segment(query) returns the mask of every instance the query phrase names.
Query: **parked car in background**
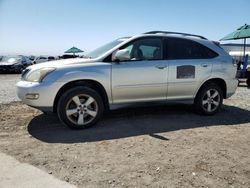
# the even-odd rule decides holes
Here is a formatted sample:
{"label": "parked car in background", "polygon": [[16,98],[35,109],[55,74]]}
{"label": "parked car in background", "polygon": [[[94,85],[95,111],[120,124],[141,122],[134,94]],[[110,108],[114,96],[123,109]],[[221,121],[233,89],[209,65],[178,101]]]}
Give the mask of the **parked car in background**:
{"label": "parked car in background", "polygon": [[17,93],[20,99],[25,103],[46,112],[49,111],[56,112],[60,120],[69,127],[78,129],[92,126],[100,119],[105,109],[109,109],[110,105],[125,103],[134,103],[150,101],[169,101],[190,100],[193,104],[196,112],[205,115],[214,115],[219,111],[223,103],[223,99],[231,96],[235,93],[238,83],[236,76],[237,68],[235,62],[230,55],[226,52],[216,43],[201,36],[182,33],[158,31],[154,31],[131,37],[126,37],[115,40],[87,54],[85,58],[79,58],[63,60],[55,62],[31,66],[25,70],[22,75],[22,80],[17,83]]}
{"label": "parked car in background", "polygon": [[49,61],[55,60],[57,59],[53,56],[39,56],[34,59],[33,64],[37,64],[42,63]]}
{"label": "parked car in background", "polygon": [[33,62],[33,64],[36,64],[46,62],[48,61],[48,58],[44,56],[39,56],[35,58]]}
{"label": "parked car in background", "polygon": [[27,67],[33,64],[31,60],[27,57],[25,56],[19,55],[17,56],[5,56],[1,59],[0,64],[0,71],[9,72],[13,72],[20,73]]}
{"label": "parked car in background", "polygon": [[59,59],[67,59],[80,57],[78,55],[64,54],[65,55],[59,56]]}
{"label": "parked car in background", "polygon": [[52,61],[57,59],[53,56],[49,56],[48,59],[48,61]]}
{"label": "parked car in background", "polygon": [[33,62],[34,61],[36,57],[32,55],[28,57],[30,58],[29,59]]}

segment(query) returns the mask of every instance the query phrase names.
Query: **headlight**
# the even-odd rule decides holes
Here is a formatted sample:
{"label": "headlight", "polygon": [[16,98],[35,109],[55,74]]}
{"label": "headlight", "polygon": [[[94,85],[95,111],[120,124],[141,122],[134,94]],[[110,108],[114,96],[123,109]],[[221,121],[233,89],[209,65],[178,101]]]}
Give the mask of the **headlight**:
{"label": "headlight", "polygon": [[55,70],[56,69],[51,67],[49,68],[43,68],[35,70],[30,72],[26,75],[25,75],[23,79],[27,81],[34,82],[42,82],[42,81],[47,75]]}

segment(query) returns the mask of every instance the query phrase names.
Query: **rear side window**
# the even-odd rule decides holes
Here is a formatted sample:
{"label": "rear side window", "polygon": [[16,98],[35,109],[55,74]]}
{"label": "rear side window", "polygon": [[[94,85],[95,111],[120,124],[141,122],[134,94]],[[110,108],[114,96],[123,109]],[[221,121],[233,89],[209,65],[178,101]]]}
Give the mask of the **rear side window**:
{"label": "rear side window", "polygon": [[218,54],[205,46],[194,41],[186,39],[174,38],[171,37],[166,40],[167,59],[173,60],[174,59],[210,59],[215,57],[219,55]]}

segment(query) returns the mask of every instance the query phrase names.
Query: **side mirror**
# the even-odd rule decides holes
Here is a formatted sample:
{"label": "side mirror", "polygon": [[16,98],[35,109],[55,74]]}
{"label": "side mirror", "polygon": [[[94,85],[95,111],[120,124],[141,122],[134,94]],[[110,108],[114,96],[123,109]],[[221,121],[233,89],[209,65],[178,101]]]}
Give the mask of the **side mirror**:
{"label": "side mirror", "polygon": [[130,60],[130,54],[128,50],[126,49],[121,49],[123,50],[118,50],[115,54],[114,56],[115,60],[124,61]]}

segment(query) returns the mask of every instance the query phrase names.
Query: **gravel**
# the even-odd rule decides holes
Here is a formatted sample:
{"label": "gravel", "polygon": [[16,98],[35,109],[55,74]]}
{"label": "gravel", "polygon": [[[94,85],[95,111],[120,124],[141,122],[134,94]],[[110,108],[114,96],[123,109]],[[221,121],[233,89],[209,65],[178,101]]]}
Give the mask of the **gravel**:
{"label": "gravel", "polygon": [[4,104],[14,101],[20,101],[16,94],[15,85],[20,79],[20,74],[0,74],[0,82],[1,80],[0,87],[0,103],[6,103]]}

